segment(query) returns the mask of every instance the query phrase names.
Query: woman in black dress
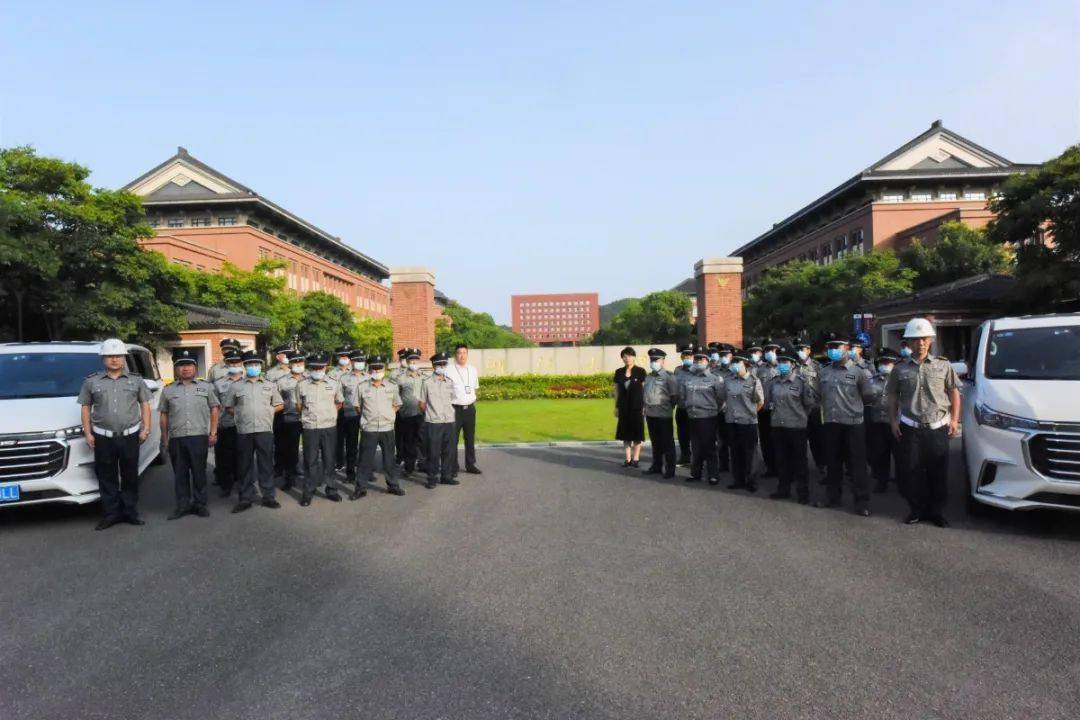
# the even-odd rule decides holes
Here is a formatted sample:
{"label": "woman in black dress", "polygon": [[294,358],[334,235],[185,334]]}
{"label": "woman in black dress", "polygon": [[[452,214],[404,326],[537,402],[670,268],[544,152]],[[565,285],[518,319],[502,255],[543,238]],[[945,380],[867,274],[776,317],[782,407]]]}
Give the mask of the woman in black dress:
{"label": "woman in black dress", "polygon": [[616,371],[613,378],[616,388],[615,415],[618,419],[615,439],[623,441],[625,453],[624,467],[638,467],[641,450],[644,439],[644,413],[643,390],[646,373],[644,369],[635,365],[636,354],[633,348],[628,346],[622,350],[621,355],[624,366]]}

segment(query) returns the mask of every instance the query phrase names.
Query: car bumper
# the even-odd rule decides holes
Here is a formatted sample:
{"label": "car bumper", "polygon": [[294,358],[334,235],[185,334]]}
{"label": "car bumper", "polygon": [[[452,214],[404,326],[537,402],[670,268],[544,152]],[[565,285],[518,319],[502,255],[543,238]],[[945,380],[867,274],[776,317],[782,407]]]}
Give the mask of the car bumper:
{"label": "car bumper", "polygon": [[1080,481],[1065,480],[1049,477],[1039,472],[1031,461],[1030,442],[1038,433],[1020,432],[976,425],[974,431],[965,432],[964,440],[970,487],[974,498],[988,505],[1011,510],[1026,510],[1048,508],[1080,511]]}
{"label": "car bumper", "polygon": [[94,470],[93,459],[93,452],[82,439],[77,439],[67,443],[66,461],[62,469],[54,475],[42,478],[26,479],[0,477],[0,484],[18,484],[20,500],[0,503],[0,510],[17,507],[50,503],[85,504],[94,502],[100,499],[99,487]]}

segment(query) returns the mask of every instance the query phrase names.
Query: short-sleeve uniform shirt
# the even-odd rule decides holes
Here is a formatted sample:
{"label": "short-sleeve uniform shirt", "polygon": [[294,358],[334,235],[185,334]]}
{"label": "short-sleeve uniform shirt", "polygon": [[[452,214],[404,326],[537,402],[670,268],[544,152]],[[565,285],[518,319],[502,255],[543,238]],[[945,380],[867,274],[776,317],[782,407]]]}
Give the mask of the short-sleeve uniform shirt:
{"label": "short-sleeve uniform shirt", "polygon": [[213,408],[219,407],[220,403],[216,392],[210,383],[202,380],[194,380],[187,382],[178,380],[164,389],[161,400],[161,412],[167,414],[168,435],[172,438],[209,435],[211,412]]}
{"label": "short-sleeve uniform shirt", "polygon": [[235,429],[236,425],[235,417],[230,413],[224,411],[224,408],[229,406],[228,400],[234,387],[238,385],[240,381],[233,380],[226,376],[212,383],[221,405],[222,411],[219,420],[219,429],[227,429],[231,428]]}
{"label": "short-sleeve uniform shirt", "polygon": [[341,384],[335,380],[325,379],[318,381],[308,378],[298,383],[296,393],[298,402],[301,407],[301,421],[304,429],[322,429],[336,427],[338,403],[343,402],[343,394]]}
{"label": "short-sleeve uniform shirt", "polygon": [[234,384],[224,407],[232,407],[238,434],[248,434],[273,431],[274,406],[284,404],[280,392],[276,384],[265,380],[262,376],[253,380],[248,379]]}
{"label": "short-sleeve uniform shirt", "polygon": [[91,422],[94,427],[113,432],[121,432],[141,423],[141,402],[149,402],[151,395],[141,376],[125,369],[114,379],[104,370],[96,372],[84,379],[78,398],[78,404],[91,407]]}
{"label": "short-sleeve uniform shirt", "polygon": [[432,424],[442,424],[455,422],[455,412],[452,404],[453,384],[445,375],[434,374],[426,379],[421,387],[420,398],[425,404],[425,422]]}
{"label": "short-sleeve uniform shirt", "polygon": [[365,383],[360,390],[361,408],[361,415],[365,431],[376,432],[383,432],[393,430],[396,417],[396,407],[401,405],[400,392],[396,383],[384,380],[379,383],[372,381]]}
{"label": "short-sleeve uniform shirt", "polygon": [[951,391],[959,387],[958,378],[950,362],[944,357],[928,355],[921,364],[910,357],[897,363],[888,378],[885,392],[888,397],[898,398],[898,404],[901,414],[916,422],[928,424],[942,421],[950,411],[951,405],[949,398]]}

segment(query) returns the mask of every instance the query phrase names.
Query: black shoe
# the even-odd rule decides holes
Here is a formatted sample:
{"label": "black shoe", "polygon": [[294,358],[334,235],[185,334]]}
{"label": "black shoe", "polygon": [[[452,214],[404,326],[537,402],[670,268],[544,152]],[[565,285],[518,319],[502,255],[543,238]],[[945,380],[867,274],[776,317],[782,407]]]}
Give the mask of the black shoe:
{"label": "black shoe", "polygon": [[809,498],[807,497],[799,497],[797,501],[799,505],[809,505],[810,503]]}
{"label": "black shoe", "polygon": [[440,484],[449,485],[458,485],[461,483],[455,478],[452,477],[448,479],[445,478],[440,480]]}
{"label": "black shoe", "polygon": [[907,525],[914,525],[919,523],[921,519],[918,513],[911,511],[905,518],[902,522]]}
{"label": "black shoe", "polygon": [[234,506],[232,510],[232,514],[237,514],[245,511],[253,507],[251,502],[240,501]]}
{"label": "black shoe", "polygon": [[876,494],[883,494],[888,492],[888,487],[887,483],[880,482],[875,485],[873,492]]}
{"label": "black shoe", "polygon": [[949,522],[943,516],[939,514],[935,514],[928,517],[927,519],[934,525],[940,528],[946,528],[950,526]]}
{"label": "black shoe", "polygon": [[171,514],[167,516],[166,520],[175,520],[179,519],[192,512],[191,508],[176,508]]}
{"label": "black shoe", "polygon": [[756,493],[758,486],[755,480],[747,483],[746,488],[748,492],[752,493]]}
{"label": "black shoe", "polygon": [[261,506],[271,509],[280,509],[281,506],[279,502],[272,498],[264,498],[261,502]]}
{"label": "black shoe", "polygon": [[692,475],[685,478],[685,482],[700,482],[701,479],[700,476],[694,476]]}
{"label": "black shoe", "polygon": [[475,466],[466,468],[466,473],[471,474],[478,475],[482,475],[482,471],[478,467]]}
{"label": "black shoe", "polygon": [[627,460],[622,464],[622,467],[630,467],[631,465],[631,461]]}
{"label": "black shoe", "polygon": [[310,493],[303,493],[299,502],[300,506],[307,507],[311,505],[312,497]]}
{"label": "black shoe", "polygon": [[665,479],[670,479],[674,478],[676,474],[674,470],[671,470],[673,471],[663,473],[662,477]]}
{"label": "black shoe", "polygon": [[791,497],[790,492],[784,492],[778,490],[768,495],[769,499],[777,500],[780,499],[788,499]]}
{"label": "black shoe", "polygon": [[341,502],[342,499],[340,495],[336,490],[327,488],[324,492],[325,499],[335,502]]}
{"label": "black shoe", "polygon": [[707,480],[709,484],[714,486],[719,484],[720,480],[718,477],[711,477]]}
{"label": "black shoe", "polygon": [[367,489],[360,487],[358,487],[350,494],[349,499],[350,501],[354,501],[367,495]]}
{"label": "black shoe", "polygon": [[870,517],[872,513],[868,507],[863,506],[855,509],[855,514],[862,517]]}
{"label": "black shoe", "polygon": [[644,471],[643,470],[643,474],[649,475],[660,474],[663,470],[659,467],[655,466],[651,466]]}
{"label": "black shoe", "polygon": [[425,488],[428,489],[435,489],[438,483],[430,480],[425,483]]}
{"label": "black shoe", "polygon": [[387,492],[392,495],[399,496],[403,496],[407,493],[397,484],[388,486]]}
{"label": "black shoe", "polygon": [[219,491],[218,496],[221,498],[227,498],[231,496],[231,489],[227,490],[223,488]]}
{"label": "black shoe", "polygon": [[413,472],[413,470],[409,469],[404,469],[402,474],[404,478],[408,478],[412,476]]}
{"label": "black shoe", "polygon": [[287,492],[291,490],[294,486],[293,480],[289,479],[282,484],[281,489],[283,492]]}
{"label": "black shoe", "polygon": [[205,518],[210,516],[209,510],[204,506],[198,506],[192,509],[192,513],[197,516]]}
{"label": "black shoe", "polygon": [[121,521],[117,518],[103,518],[94,528],[95,531],[102,531],[110,528],[119,523]]}
{"label": "black shoe", "polygon": [[818,508],[835,508],[841,505],[840,501],[820,500],[814,503],[814,506]]}
{"label": "black shoe", "polygon": [[121,520],[128,524],[135,526],[142,526],[146,524],[146,522],[137,516],[126,516]]}
{"label": "black shoe", "polygon": [[765,478],[772,478],[776,477],[776,473],[774,471],[768,470],[767,471],[763,473],[760,477]]}
{"label": "black shoe", "polygon": [[742,489],[747,487],[746,483],[736,482],[731,482],[727,487],[728,490]]}
{"label": "black shoe", "polygon": [[690,465],[690,459],[687,457],[680,457],[677,463],[677,465],[682,466],[686,466]]}

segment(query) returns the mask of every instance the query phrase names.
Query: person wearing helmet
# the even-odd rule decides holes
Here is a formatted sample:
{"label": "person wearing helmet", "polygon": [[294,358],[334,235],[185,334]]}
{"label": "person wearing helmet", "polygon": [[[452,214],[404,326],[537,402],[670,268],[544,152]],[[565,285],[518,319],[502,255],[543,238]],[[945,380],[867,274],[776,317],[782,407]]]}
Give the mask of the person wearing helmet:
{"label": "person wearing helmet", "polygon": [[296,391],[296,405],[301,418],[303,439],[305,472],[300,506],[308,507],[319,485],[325,485],[324,496],[334,502],[341,502],[334,464],[338,414],[344,402],[343,390],[340,381],[331,379],[323,373],[329,359],[325,353],[315,353],[307,358],[307,365],[311,370],[310,375],[298,383]]}
{"label": "person wearing helmet", "polygon": [[219,347],[222,359],[212,365],[207,374],[206,380],[213,384],[220,380],[228,375],[228,364],[225,356],[229,350],[241,352],[241,342],[235,338],[224,338],[219,342]]}
{"label": "person wearing helmet", "polygon": [[256,351],[250,350],[243,353],[244,379],[231,387],[228,397],[222,404],[236,421],[237,474],[239,480],[238,501],[231,512],[236,513],[244,512],[252,507],[257,483],[262,500],[261,504],[266,508],[277,509],[281,507],[275,498],[276,491],[272,476],[273,450],[273,416],[283,410],[284,403],[277,385],[266,381],[262,374],[263,359]]}
{"label": "person wearing helmet", "polygon": [[927,318],[913,318],[905,327],[904,337],[912,351],[911,357],[898,363],[890,374],[885,389],[893,433],[899,443],[897,477],[911,510],[903,522],[914,525],[924,519],[940,527],[947,527],[948,523],[942,513],[948,481],[949,440],[958,433],[961,404],[958,378],[948,359],[929,354],[937,333]]}
{"label": "person wearing helmet", "polygon": [[[215,484],[219,486],[219,496],[225,498],[230,496],[235,485],[236,477],[237,453],[236,440],[237,436],[235,419],[232,413],[220,410],[217,442],[214,448],[214,474]],[[212,383],[223,409],[226,404],[231,391],[243,380],[243,356],[239,350],[229,348],[224,352],[223,361],[226,366],[226,374]]]}
{"label": "person wearing helmet", "polygon": [[296,390],[298,385],[306,376],[306,357],[300,350],[290,350],[288,356],[290,374],[277,380],[276,384],[283,401],[283,411],[277,415],[282,418],[282,428],[280,439],[275,436],[275,454],[280,450],[282,461],[283,491],[289,491],[299,478],[299,448],[302,431],[300,414],[296,404]]}
{"label": "person wearing helmet", "polygon": [[359,392],[361,388],[368,380],[366,353],[362,350],[355,350],[350,354],[351,371],[340,376],[338,381],[341,386],[343,395],[341,432],[345,436],[337,438],[337,444],[344,444],[346,482],[355,483],[358,460],[359,437],[361,432],[361,426]]}
{"label": "person wearing helmet", "polygon": [[[679,449],[677,465],[688,466],[691,461],[691,449],[689,429],[690,425],[686,410],[679,402],[675,410],[675,426]],[[678,386],[678,393],[676,397],[681,396],[682,386],[692,373],[694,347],[691,343],[680,348],[680,363],[673,373]]]}
{"label": "person wearing helmet", "polygon": [[771,428],[778,478],[777,488],[769,497],[773,499],[785,499],[791,497],[791,486],[795,485],[798,503],[806,505],[810,502],[807,463],[807,438],[806,431],[809,414],[819,403],[816,379],[808,379],[797,371],[798,359],[794,348],[787,346],[779,349],[777,353],[777,373],[765,387],[766,403],[770,411]]}
{"label": "person wearing helmet", "polygon": [[150,393],[141,376],[127,370],[127,348],[120,339],[108,339],[103,342],[99,351],[105,369],[90,374],[83,381],[78,397],[81,409],[82,428],[87,444],[94,451],[94,468],[99,484],[103,517],[94,529],[104,530],[120,522],[136,525],[144,524],[138,513],[139,449],[150,433]]}
{"label": "person wearing helmet", "polygon": [[750,354],[737,350],[733,354],[731,365],[731,376],[724,379],[724,405],[731,448],[731,472],[734,479],[727,489],[745,489],[756,493],[757,483],[754,468],[754,457],[758,442],[757,424],[759,412],[764,405],[764,391],[754,369]]}
{"label": "person wearing helmet", "polygon": [[842,503],[844,473],[843,468],[846,461],[850,470],[855,514],[865,517],[870,516],[866,453],[865,424],[865,403],[872,401],[870,372],[857,366],[848,353],[849,344],[846,339],[834,337],[827,343],[829,363],[822,368],[819,377],[819,385],[823,418],[823,435],[827,455],[826,500],[817,504],[821,507],[839,507]]}
{"label": "person wearing helmet", "polygon": [[207,480],[206,471],[209,448],[216,443],[220,401],[211,384],[195,377],[197,362],[191,349],[174,350],[174,364],[177,380],[163,390],[159,404],[162,449],[168,452],[174,473],[175,509],[166,519],[175,520],[189,514],[206,517],[210,514],[207,508]]}
{"label": "person wearing helmet", "polygon": [[895,365],[900,360],[900,356],[890,348],[883,347],[878,350],[876,360],[876,371],[871,377],[873,400],[867,407],[867,458],[875,484],[874,493],[887,493],[897,443],[892,433],[891,420],[885,394],[885,387]]}
{"label": "person wearing helmet", "polygon": [[715,444],[717,437],[716,417],[723,406],[725,379],[709,370],[709,350],[699,346],[694,352],[693,375],[682,385],[680,401],[686,408],[690,423],[691,445],[691,470],[687,482],[701,481],[704,469],[710,483],[715,485],[719,480],[718,457]]}

